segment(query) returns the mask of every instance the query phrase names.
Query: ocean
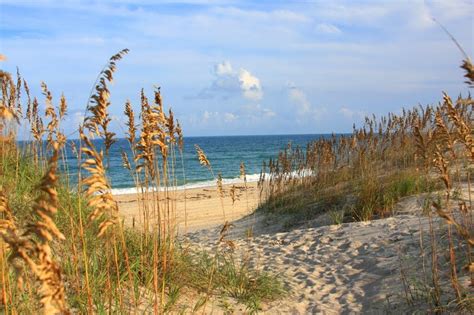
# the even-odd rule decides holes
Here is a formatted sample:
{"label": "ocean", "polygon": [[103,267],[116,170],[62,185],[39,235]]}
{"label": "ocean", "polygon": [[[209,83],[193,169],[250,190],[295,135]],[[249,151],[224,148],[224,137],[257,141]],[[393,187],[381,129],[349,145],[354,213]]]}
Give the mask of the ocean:
{"label": "ocean", "polygon": [[[216,184],[210,172],[199,164],[195,148],[195,144],[199,145],[204,151],[212,166],[215,175],[221,172],[224,184],[243,182],[239,179],[240,171],[240,163],[244,161],[248,182],[257,181],[259,177],[263,162],[276,157],[279,151],[285,148],[291,142],[293,147],[300,146],[305,148],[308,142],[324,137],[331,137],[327,134],[312,134],[308,135],[270,135],[236,136],[184,137],[183,163],[184,161],[185,180],[183,176],[181,158],[177,152],[175,171],[178,189],[212,186]],[[129,171],[123,168],[121,153],[123,149],[131,159],[130,147],[126,139],[120,139],[111,147],[108,174],[108,176],[112,184],[114,194],[135,193],[134,183]],[[67,163],[72,184],[77,180],[78,161],[69,144],[66,149]],[[101,141],[95,141],[95,145],[100,149]]]}

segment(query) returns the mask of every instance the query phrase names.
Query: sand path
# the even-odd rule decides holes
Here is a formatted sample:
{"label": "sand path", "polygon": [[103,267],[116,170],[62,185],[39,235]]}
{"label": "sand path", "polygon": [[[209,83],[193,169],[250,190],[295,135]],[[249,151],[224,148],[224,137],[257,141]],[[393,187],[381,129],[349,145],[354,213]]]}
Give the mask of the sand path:
{"label": "sand path", "polygon": [[[355,313],[374,314],[397,313],[406,311],[400,271],[400,258],[419,257],[420,253],[419,240],[421,227],[424,234],[428,231],[428,219],[415,214],[421,210],[421,201],[416,197],[405,198],[398,206],[401,214],[389,218],[367,222],[357,222],[328,226],[317,226],[319,221],[310,222],[303,228],[293,230],[288,232],[266,233],[271,226],[266,225],[265,220],[259,215],[255,220],[250,216],[234,222],[234,232],[228,237],[234,240],[242,254],[252,253],[253,264],[258,268],[278,274],[284,282],[289,294],[285,299],[267,304],[262,311],[269,314],[346,314]],[[190,240],[202,248],[213,248],[220,229],[214,228],[188,234]],[[257,222],[255,226],[256,237],[247,238],[242,234],[253,222]]]}

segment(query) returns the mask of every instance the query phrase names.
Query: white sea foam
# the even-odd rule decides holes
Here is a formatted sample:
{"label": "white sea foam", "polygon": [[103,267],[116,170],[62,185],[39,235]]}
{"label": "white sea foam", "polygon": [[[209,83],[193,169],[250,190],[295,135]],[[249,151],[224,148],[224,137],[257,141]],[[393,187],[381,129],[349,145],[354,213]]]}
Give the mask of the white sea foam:
{"label": "white sea foam", "polygon": [[[172,187],[168,188],[168,190],[176,189],[177,190],[191,189],[195,188],[199,188],[216,187],[216,180],[209,180],[207,181],[203,181],[191,183],[184,185],[177,186],[176,188]],[[298,171],[293,171],[289,173],[283,175],[283,179],[287,180],[291,178],[301,178],[313,175],[313,171],[309,169]],[[129,188],[118,188],[112,189],[112,195],[132,194],[137,193],[137,187],[131,187]],[[234,184],[244,184],[244,180],[239,177],[228,179],[224,178],[221,182],[225,185]],[[256,174],[246,175],[247,182],[257,182],[260,178],[260,173]],[[271,175],[265,172],[265,180],[270,180]],[[160,188],[159,191],[164,191],[164,188]]]}
{"label": "white sea foam", "polygon": [[[193,183],[189,183],[185,185],[177,186],[176,190],[180,190],[197,188],[216,187],[216,180],[209,180],[207,181],[202,181]],[[112,189],[112,195],[132,194],[137,193],[137,187],[131,187],[129,188],[118,188]],[[223,178],[222,182],[224,185],[233,184],[244,184],[244,180],[239,177],[230,179]],[[247,176],[247,182],[256,182],[260,179],[260,174],[252,174]],[[165,189],[160,187],[159,191],[163,191]],[[176,189],[173,187],[167,189]],[[268,176],[268,174],[265,175]]]}

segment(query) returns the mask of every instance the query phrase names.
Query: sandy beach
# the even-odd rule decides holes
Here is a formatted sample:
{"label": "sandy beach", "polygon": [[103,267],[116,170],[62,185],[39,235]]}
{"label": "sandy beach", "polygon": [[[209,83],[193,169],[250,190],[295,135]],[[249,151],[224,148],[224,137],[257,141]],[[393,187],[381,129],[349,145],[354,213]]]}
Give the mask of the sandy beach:
{"label": "sandy beach", "polygon": [[[173,202],[175,218],[180,234],[221,225],[226,221],[232,221],[243,217],[253,212],[257,207],[259,200],[259,195],[256,182],[248,182],[246,188],[243,182],[235,185],[235,201],[233,204],[230,194],[231,185],[223,185],[224,197],[220,197],[215,186],[211,187],[195,188],[183,190],[170,191],[169,197]],[[139,214],[138,196],[135,194],[123,194],[114,196],[119,205],[119,208],[127,226],[132,226],[134,221],[138,224]]]}
{"label": "sandy beach", "polygon": [[[253,265],[261,269],[279,275],[285,284],[289,294],[285,299],[269,303],[261,310],[267,314],[345,314],[360,313],[379,314],[412,312],[418,310],[416,305],[407,305],[405,298],[400,265],[403,264],[404,272],[412,276],[423,277],[422,260],[420,253],[420,236],[426,243],[429,232],[428,216],[422,214],[422,205],[426,196],[419,195],[405,198],[396,205],[396,215],[388,218],[364,222],[354,222],[337,225],[326,225],[324,215],[320,218],[307,222],[304,226],[285,232],[276,232],[282,228],[278,221],[266,218],[260,214],[255,217],[248,216],[233,222],[233,229],[228,237],[234,241],[241,256],[250,252]],[[200,248],[209,250],[215,246],[219,233],[218,227],[188,234],[190,241]],[[437,233],[441,231],[442,219],[434,217],[434,224]],[[253,225],[254,238],[245,237],[245,231]],[[219,306],[216,304],[209,306],[208,311],[219,311]],[[236,306],[235,312],[245,312],[245,308]],[[468,286],[469,278],[462,278],[461,282]]]}
{"label": "sandy beach", "polygon": [[[177,204],[177,221],[182,232],[185,228],[184,201],[186,200],[187,216],[187,232],[184,236],[191,246],[199,250],[213,250],[216,245],[222,225],[225,220],[232,220],[232,228],[227,237],[236,244],[236,255],[242,257],[251,253],[251,263],[258,269],[268,271],[280,277],[289,293],[286,298],[265,304],[262,311],[267,314],[311,314],[315,313],[332,314],[404,312],[410,310],[404,300],[400,271],[401,255],[408,261],[407,268],[413,271],[420,265],[420,234],[426,236],[429,232],[428,218],[422,215],[422,206],[425,196],[413,196],[402,199],[396,206],[396,215],[389,218],[365,222],[355,222],[338,225],[331,225],[325,213],[297,228],[285,232],[282,218],[268,217],[261,213],[252,213],[258,204],[258,197],[256,183],[248,183],[248,199],[243,187],[239,186],[239,198],[233,206],[228,193],[230,186],[225,186],[224,208],[226,212],[225,219],[222,210],[221,201],[214,187],[193,189],[176,192]],[[123,215],[128,223],[137,213],[136,195],[121,195],[116,197]],[[224,313],[216,300],[205,307],[205,313]],[[245,313],[245,307],[233,301],[234,313]],[[250,228],[253,236],[248,238]],[[441,220],[435,218],[435,223]]]}

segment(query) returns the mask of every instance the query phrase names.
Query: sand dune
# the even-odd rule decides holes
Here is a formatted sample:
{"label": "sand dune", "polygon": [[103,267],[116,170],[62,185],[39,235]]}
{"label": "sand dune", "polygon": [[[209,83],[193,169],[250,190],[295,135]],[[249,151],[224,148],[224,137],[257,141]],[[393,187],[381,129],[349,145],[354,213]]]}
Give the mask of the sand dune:
{"label": "sand dune", "polygon": [[[421,215],[422,196],[415,196],[402,199],[396,206],[396,215],[392,217],[368,222],[355,222],[338,225],[322,225],[326,221],[321,218],[308,222],[302,227],[286,232],[282,232],[282,220],[251,213],[258,203],[257,185],[251,184],[246,199],[244,190],[240,191],[240,199],[233,206],[228,196],[223,200],[227,220],[234,219],[232,229],[227,238],[233,240],[237,246],[237,256],[252,252],[252,263],[256,268],[278,274],[283,281],[289,293],[285,299],[266,304],[262,311],[269,314],[304,314],[319,313],[328,314],[351,313],[370,313],[375,314],[391,312],[398,313],[408,311],[404,300],[400,269],[400,257],[419,257],[420,249],[419,244],[420,232],[428,234],[428,219]],[[184,238],[197,248],[204,249],[212,249],[216,244],[224,218],[220,201],[214,188],[194,189],[186,192],[187,222],[187,233]],[[133,196],[119,196],[120,209],[127,221],[136,213],[136,201]],[[184,197],[183,191],[178,197],[177,216],[180,230],[184,231]],[[206,312],[221,313],[217,303],[207,306]],[[244,312],[245,308],[236,306],[235,313]],[[247,237],[250,227],[253,232],[253,237]]]}

